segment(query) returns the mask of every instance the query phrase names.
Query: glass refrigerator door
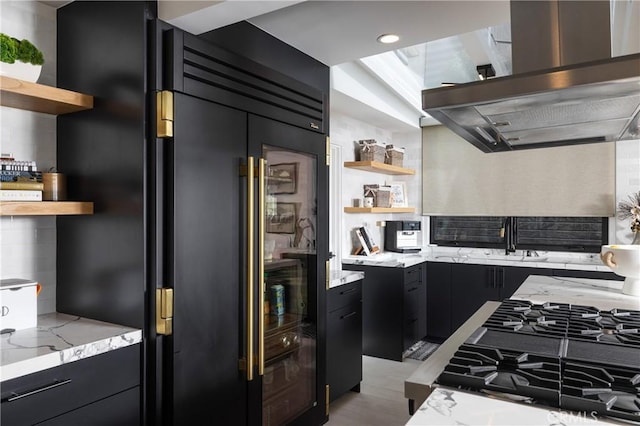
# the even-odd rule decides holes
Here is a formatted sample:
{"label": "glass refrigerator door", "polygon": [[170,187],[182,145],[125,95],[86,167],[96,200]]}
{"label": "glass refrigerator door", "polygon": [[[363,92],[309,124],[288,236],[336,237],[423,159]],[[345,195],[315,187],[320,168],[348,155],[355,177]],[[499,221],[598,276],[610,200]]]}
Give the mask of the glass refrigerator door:
{"label": "glass refrigerator door", "polygon": [[317,317],[315,296],[316,292],[316,237],[315,233],[317,212],[316,199],[317,184],[316,177],[317,160],[315,156],[271,146],[263,146],[263,155],[265,159],[264,240],[264,348],[263,406],[263,425],[285,424],[312,408],[317,400],[316,391],[317,363]]}

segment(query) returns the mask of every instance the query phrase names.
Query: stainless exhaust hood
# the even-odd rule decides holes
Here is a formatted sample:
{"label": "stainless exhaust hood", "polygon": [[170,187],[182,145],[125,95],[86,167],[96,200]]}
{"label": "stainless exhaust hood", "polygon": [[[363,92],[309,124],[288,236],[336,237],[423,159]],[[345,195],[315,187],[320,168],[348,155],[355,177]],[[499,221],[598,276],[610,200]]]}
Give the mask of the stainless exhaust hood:
{"label": "stainless exhaust hood", "polygon": [[581,1],[565,0],[531,1],[511,0],[511,22],[513,75],[422,91],[423,110],[484,152],[497,152],[577,144],[640,139],[640,54],[636,54],[611,58],[609,1]]}

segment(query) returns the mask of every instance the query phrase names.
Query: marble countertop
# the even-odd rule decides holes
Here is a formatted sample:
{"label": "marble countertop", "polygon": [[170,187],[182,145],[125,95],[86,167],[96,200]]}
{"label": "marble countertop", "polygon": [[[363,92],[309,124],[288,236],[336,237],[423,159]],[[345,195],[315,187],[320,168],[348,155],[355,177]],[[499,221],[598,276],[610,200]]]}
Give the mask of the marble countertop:
{"label": "marble countertop", "polygon": [[20,330],[0,335],[0,347],[1,351],[0,368],[0,381],[4,381],[50,368],[138,343],[142,342],[142,334],[141,330],[75,316],[58,313],[51,313],[38,316],[38,327]]}
{"label": "marble countertop", "polygon": [[626,424],[610,419],[600,419],[588,413],[575,413],[550,409],[518,403],[507,402],[488,396],[463,392],[444,387],[437,387],[406,424],[411,425],[528,425],[547,425],[551,426],[576,424],[585,425],[601,425]]}
{"label": "marble countertop", "polygon": [[[591,306],[606,310],[617,308],[640,310],[640,298],[636,296],[625,295],[621,293],[623,282],[611,280],[564,278],[532,275],[527,278],[511,298],[532,301],[539,303],[549,302],[570,303]],[[415,401],[416,406],[421,405],[436,387],[435,381],[457,349],[475,330],[483,324],[499,305],[499,302],[487,302],[470,318],[425,361],[415,371],[405,382],[405,397]],[[508,421],[504,423],[482,423],[485,424],[513,424]],[[513,404],[509,402],[497,401],[502,404]]]}
{"label": "marble countertop", "polygon": [[350,283],[364,278],[365,275],[364,272],[359,271],[337,270],[331,270],[330,273],[330,288],[336,287],[342,285]]}
{"label": "marble countertop", "polygon": [[342,264],[357,264],[373,266],[406,268],[424,262],[436,262],[459,263],[546,268],[605,272],[612,272],[608,266],[604,265],[597,254],[584,254],[549,252],[533,252],[539,255],[527,256],[527,251],[521,251],[508,255],[500,254],[498,250],[462,249],[449,249],[428,247],[417,253],[401,253],[385,252],[370,256],[349,256],[342,259]]}

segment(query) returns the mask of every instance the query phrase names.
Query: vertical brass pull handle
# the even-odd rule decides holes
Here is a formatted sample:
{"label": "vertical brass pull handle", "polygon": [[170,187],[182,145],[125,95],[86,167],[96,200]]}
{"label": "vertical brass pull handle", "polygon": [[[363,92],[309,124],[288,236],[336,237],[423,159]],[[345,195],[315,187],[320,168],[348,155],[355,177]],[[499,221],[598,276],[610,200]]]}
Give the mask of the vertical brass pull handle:
{"label": "vertical brass pull handle", "polygon": [[248,157],[247,166],[247,246],[246,259],[247,263],[246,292],[246,318],[247,322],[246,347],[246,355],[247,359],[246,366],[247,381],[253,381],[254,357],[254,350],[253,346],[254,340],[254,288],[253,284],[254,276],[254,188],[254,157]]}
{"label": "vertical brass pull handle", "polygon": [[265,167],[266,163],[264,158],[260,158],[258,165],[258,260],[258,279],[260,291],[258,297],[258,375],[264,376],[264,345],[265,323],[264,300],[264,295],[266,283],[264,280],[264,263],[265,251],[264,247],[265,231]]}

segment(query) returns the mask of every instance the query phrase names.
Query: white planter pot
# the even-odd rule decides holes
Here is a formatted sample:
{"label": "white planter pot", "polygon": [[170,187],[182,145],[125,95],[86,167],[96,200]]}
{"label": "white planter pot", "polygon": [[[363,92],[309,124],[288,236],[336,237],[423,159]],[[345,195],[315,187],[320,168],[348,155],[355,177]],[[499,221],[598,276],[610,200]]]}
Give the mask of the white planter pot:
{"label": "white planter pot", "polygon": [[11,64],[0,62],[0,75],[17,79],[34,83],[37,82],[41,72],[42,66],[40,65],[34,65],[27,63],[17,61],[13,64]]}

